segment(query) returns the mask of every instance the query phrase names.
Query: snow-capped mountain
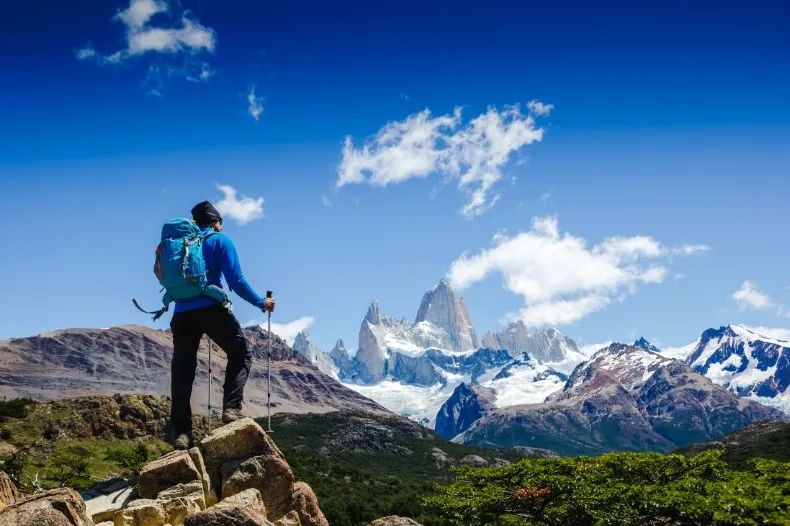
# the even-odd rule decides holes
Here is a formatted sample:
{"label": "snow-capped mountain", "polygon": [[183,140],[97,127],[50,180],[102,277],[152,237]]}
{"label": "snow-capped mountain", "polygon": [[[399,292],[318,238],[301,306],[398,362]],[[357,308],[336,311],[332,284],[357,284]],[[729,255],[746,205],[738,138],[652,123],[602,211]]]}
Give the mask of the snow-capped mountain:
{"label": "snow-capped mountain", "polygon": [[654,347],[641,337],[633,346],[629,346],[621,344],[613,344],[596,352],[588,361],[578,365],[569,378],[563,390],[563,394],[578,388],[594,377],[597,372],[602,371],[614,376],[620,385],[630,391],[647,381],[657,369],[673,361],[650,349]]}
{"label": "snow-capped mountain", "polygon": [[431,290],[424,294],[414,322],[382,314],[378,301],[371,302],[360,326],[357,352],[352,357],[341,339],[330,353],[321,352],[310,340],[307,330],[295,338],[294,349],[326,373],[337,378],[347,386],[392,410],[432,427],[439,409],[461,383],[477,382],[491,388],[498,406],[540,400],[564,386],[566,374],[532,357],[532,350],[547,359],[555,359],[567,369],[584,359],[574,342],[555,329],[542,329],[530,335],[524,323],[514,323],[498,334],[488,333],[485,341],[492,344],[481,346],[463,299],[455,294],[448,281],[444,278]]}
{"label": "snow-capped mountain", "polygon": [[[551,449],[562,454],[596,454],[607,451],[634,451],[653,450],[665,452],[708,437],[715,438],[756,421],[784,418],[780,411],[740,397],[694,371],[684,362],[662,356],[645,348],[615,343],[597,352],[588,362],[578,365],[561,391],[553,394],[543,403],[522,404],[503,408],[494,408],[486,397],[487,392],[472,389],[457,398],[458,407],[443,407],[441,414],[458,415],[463,426],[446,428],[452,432],[464,427],[468,428],[453,438],[455,442],[493,447],[527,446]],[[482,415],[470,425],[473,415]]]}
{"label": "snow-capped mountain", "polygon": [[741,396],[785,400],[790,399],[790,342],[761,334],[754,329],[741,325],[730,325],[706,330],[696,342],[686,361],[694,370],[710,378],[714,383],[726,387]]}
{"label": "snow-capped mountain", "polygon": [[568,379],[566,375],[538,362],[530,357],[525,351],[521,356],[514,358],[494,374],[490,374],[470,383],[463,382],[457,386],[451,396],[441,407],[436,417],[435,431],[442,436],[449,439],[464,431],[478,419],[494,410],[522,404],[541,403],[550,395],[563,389]]}

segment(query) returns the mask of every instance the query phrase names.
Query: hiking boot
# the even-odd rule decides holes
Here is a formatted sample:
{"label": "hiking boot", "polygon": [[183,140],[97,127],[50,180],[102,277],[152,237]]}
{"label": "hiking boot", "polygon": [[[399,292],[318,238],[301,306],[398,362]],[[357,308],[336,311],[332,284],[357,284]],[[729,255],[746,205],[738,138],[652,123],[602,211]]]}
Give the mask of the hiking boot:
{"label": "hiking boot", "polygon": [[227,424],[246,417],[243,415],[240,408],[227,408],[223,410],[222,418],[222,422]]}
{"label": "hiking boot", "polygon": [[191,441],[189,435],[185,433],[180,433],[177,437],[174,444],[174,448],[178,450],[185,450],[189,449]]}

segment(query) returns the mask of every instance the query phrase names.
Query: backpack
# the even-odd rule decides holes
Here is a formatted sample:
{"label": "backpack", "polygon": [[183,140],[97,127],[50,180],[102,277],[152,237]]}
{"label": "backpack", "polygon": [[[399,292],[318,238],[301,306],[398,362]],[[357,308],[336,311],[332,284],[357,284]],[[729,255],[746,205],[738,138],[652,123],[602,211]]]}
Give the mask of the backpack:
{"label": "backpack", "polygon": [[201,296],[210,296],[228,309],[231,302],[227,294],[219,287],[208,284],[206,264],[203,255],[203,241],[218,232],[203,232],[194,221],[184,218],[175,218],[163,224],[160,242],[157,246],[153,270],[165,293],[162,298],[163,308],[154,312],[144,311],[133,298],[136,307],[143,312],[154,315],[154,321],[167,311],[171,302],[196,299]]}

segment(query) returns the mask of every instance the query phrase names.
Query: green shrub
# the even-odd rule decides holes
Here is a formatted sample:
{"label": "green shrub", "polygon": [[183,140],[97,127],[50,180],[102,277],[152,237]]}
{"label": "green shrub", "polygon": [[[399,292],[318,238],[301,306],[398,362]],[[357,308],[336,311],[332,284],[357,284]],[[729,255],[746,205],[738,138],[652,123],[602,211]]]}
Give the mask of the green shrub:
{"label": "green shrub", "polygon": [[150,456],[150,452],[148,446],[144,443],[138,442],[133,445],[125,445],[111,449],[106,455],[105,458],[113,461],[128,474],[135,475],[139,474],[140,469],[146,464]]}
{"label": "green shrub", "polygon": [[21,418],[25,416],[25,410],[26,406],[35,403],[31,398],[16,398],[10,400],[0,399],[0,423],[6,422],[12,418]]}
{"label": "green shrub", "polygon": [[720,459],[720,451],[710,450],[693,457],[652,453],[612,453],[593,458],[585,457],[525,459],[515,464],[499,468],[458,468],[453,483],[436,486],[436,493],[423,500],[427,507],[451,520],[453,524],[468,526],[513,525],[557,526],[571,524],[582,526],[640,526],[651,524],[732,526],[766,524],[790,524],[790,463],[754,458],[752,471],[735,471]]}

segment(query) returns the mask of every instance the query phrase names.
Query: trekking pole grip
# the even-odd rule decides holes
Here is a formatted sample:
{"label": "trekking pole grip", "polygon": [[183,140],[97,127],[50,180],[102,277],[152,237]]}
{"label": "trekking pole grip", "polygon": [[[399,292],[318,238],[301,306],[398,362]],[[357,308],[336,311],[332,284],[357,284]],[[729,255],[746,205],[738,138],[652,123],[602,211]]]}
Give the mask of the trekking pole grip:
{"label": "trekking pole grip", "polygon": [[266,294],[266,298],[271,298],[273,293],[271,292],[273,291],[267,290]]}

